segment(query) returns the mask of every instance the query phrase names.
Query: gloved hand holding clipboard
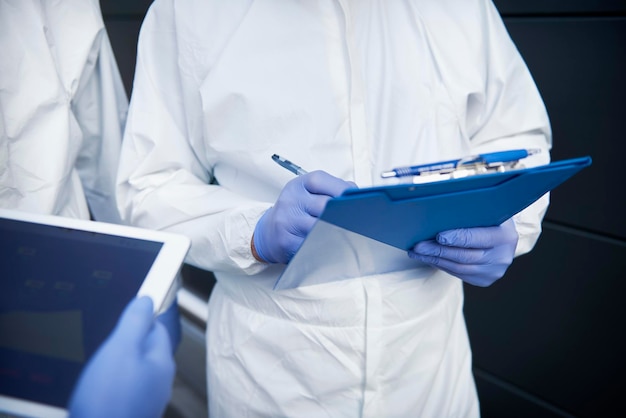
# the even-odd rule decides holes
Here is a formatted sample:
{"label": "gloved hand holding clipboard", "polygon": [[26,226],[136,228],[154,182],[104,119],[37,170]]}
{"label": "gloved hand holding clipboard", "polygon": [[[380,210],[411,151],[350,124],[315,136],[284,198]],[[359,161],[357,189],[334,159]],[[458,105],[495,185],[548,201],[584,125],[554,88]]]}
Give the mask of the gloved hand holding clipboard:
{"label": "gloved hand holding clipboard", "polygon": [[[329,200],[318,221],[275,285],[277,290],[409,268],[416,261],[408,259],[406,251],[418,242],[431,239],[439,232],[453,229],[498,225],[524,209],[584,168],[592,164],[589,156],[555,162],[541,166],[500,171],[494,170],[468,176],[418,184],[412,183],[349,189],[340,196]],[[345,257],[349,253],[353,257]]]}

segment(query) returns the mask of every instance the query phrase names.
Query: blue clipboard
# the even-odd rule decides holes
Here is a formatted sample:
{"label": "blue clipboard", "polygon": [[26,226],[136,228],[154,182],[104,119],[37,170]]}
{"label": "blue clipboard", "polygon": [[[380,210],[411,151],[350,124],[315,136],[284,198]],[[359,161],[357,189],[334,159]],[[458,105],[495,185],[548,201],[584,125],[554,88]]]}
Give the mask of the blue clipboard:
{"label": "blue clipboard", "polygon": [[404,250],[412,248],[417,242],[434,238],[437,233],[450,229],[499,225],[528,206],[584,168],[591,164],[591,157],[581,157],[536,167],[503,172],[485,174],[431,183],[396,185],[347,190],[342,196],[330,200],[319,219]]}
{"label": "blue clipboard", "polygon": [[496,172],[430,183],[406,184],[349,189],[340,196],[329,200],[317,223],[274,286],[277,290],[386,272],[412,267],[406,252],[418,242],[434,238],[437,233],[450,229],[493,226],[498,225],[515,215],[586,167],[591,166],[592,158],[588,156],[555,162],[540,166],[501,172]]}

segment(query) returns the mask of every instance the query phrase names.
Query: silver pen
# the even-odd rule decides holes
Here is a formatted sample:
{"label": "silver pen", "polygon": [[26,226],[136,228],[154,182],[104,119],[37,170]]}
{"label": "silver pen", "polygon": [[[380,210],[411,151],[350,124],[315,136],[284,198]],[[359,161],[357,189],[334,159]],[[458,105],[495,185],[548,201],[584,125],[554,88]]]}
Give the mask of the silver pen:
{"label": "silver pen", "polygon": [[286,159],[282,158],[276,154],[272,154],[272,159],[277,163],[288,170],[297,175],[302,175],[307,174],[307,171],[303,169],[299,166]]}

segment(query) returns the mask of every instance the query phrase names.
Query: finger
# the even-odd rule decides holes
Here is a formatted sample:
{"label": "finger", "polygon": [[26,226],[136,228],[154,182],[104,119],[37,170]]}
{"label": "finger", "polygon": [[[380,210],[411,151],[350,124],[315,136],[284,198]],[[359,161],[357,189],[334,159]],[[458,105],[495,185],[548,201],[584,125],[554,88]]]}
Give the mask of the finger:
{"label": "finger", "polygon": [[163,325],[167,331],[169,335],[172,348],[177,347],[181,340],[181,323],[180,316],[178,308],[177,298],[175,296],[174,300],[166,310],[155,318],[157,322]]}
{"label": "finger", "polygon": [[493,278],[489,275],[484,275],[478,265],[474,265],[460,264],[450,260],[443,259],[439,257],[428,256],[415,253],[409,253],[410,257],[436,268],[460,279],[470,284],[482,287],[486,287],[492,284],[498,278]]}
{"label": "finger", "polygon": [[309,197],[300,203],[303,205],[302,210],[306,213],[316,218],[320,216],[324,210],[328,201],[332,198],[326,195],[310,194]]}
{"label": "finger", "polygon": [[411,251],[419,255],[438,256],[441,247],[436,241],[432,240],[424,241],[418,243],[413,247]]}
{"label": "finger", "polygon": [[165,327],[162,323],[156,322],[145,339],[143,345],[144,353],[146,358],[159,364],[163,363],[167,364],[169,359],[172,357],[172,350],[171,341],[168,333]]}
{"label": "finger", "polygon": [[317,218],[309,216],[302,216],[297,223],[288,224],[283,230],[284,232],[276,235],[274,239],[277,246],[285,251],[286,261],[290,260],[300,247],[304,241],[304,239],[315,223]]}
{"label": "finger", "polygon": [[119,319],[114,332],[115,336],[120,336],[126,339],[129,344],[139,343],[143,340],[150,330],[154,321],[153,308],[153,303],[150,297],[144,296],[132,300],[127,306]]}
{"label": "finger", "polygon": [[486,253],[484,249],[452,247],[441,245],[434,241],[426,241],[418,243],[414,246],[413,251],[417,254],[424,256],[449,260],[461,264],[481,264],[485,263]]}
{"label": "finger", "polygon": [[437,235],[436,240],[442,245],[466,248],[491,248],[500,243],[499,230],[500,227],[486,227],[484,228],[467,228],[445,231]]}
{"label": "finger", "polygon": [[513,220],[510,219],[498,226],[488,227],[464,228],[446,231],[437,235],[436,240],[443,245],[454,246],[466,248],[492,248],[507,243],[517,242],[517,232],[515,228]]}
{"label": "finger", "polygon": [[298,230],[298,234],[292,233],[288,230],[287,233],[282,236],[277,243],[279,247],[284,249],[289,254],[287,254],[290,259],[300,247],[304,241],[305,234],[299,231]]}
{"label": "finger", "polygon": [[414,259],[418,260],[424,263],[445,271],[456,276],[467,274],[473,274],[474,270],[477,269],[475,265],[460,264],[452,260],[448,260],[440,257],[421,254],[419,253],[410,253],[409,256]]}
{"label": "finger", "polygon": [[304,202],[302,207],[297,207],[287,208],[291,212],[280,216],[276,216],[274,221],[277,228],[277,230],[285,231],[289,234],[299,237],[305,237],[314,225],[318,218],[307,212],[308,208]]}
{"label": "finger", "polygon": [[318,170],[307,174],[308,175],[303,176],[303,185],[309,193],[334,197],[341,195],[346,189],[356,186],[353,182],[348,182],[333,176],[326,172]]}

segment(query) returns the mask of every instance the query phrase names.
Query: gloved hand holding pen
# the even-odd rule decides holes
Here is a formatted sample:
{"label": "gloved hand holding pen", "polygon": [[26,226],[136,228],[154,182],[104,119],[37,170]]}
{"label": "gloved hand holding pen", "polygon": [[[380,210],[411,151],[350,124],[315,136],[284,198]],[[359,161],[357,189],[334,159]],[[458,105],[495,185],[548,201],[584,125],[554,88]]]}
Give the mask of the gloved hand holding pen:
{"label": "gloved hand holding pen", "polygon": [[318,170],[297,177],[287,183],[281,192],[274,206],[267,210],[260,219],[255,228],[252,241],[252,250],[258,260],[270,263],[287,263],[293,256],[302,244],[305,238],[324,209],[329,198],[341,195],[345,189],[356,187],[354,183],[337,178],[323,171]]}
{"label": "gloved hand holding pen", "polygon": [[424,241],[417,244],[409,252],[409,257],[419,260],[449,273],[473,285],[484,287],[489,286],[502,277],[513,260],[518,239],[518,235],[513,220],[509,219],[500,225],[493,227],[456,229],[439,233],[434,240]]}

